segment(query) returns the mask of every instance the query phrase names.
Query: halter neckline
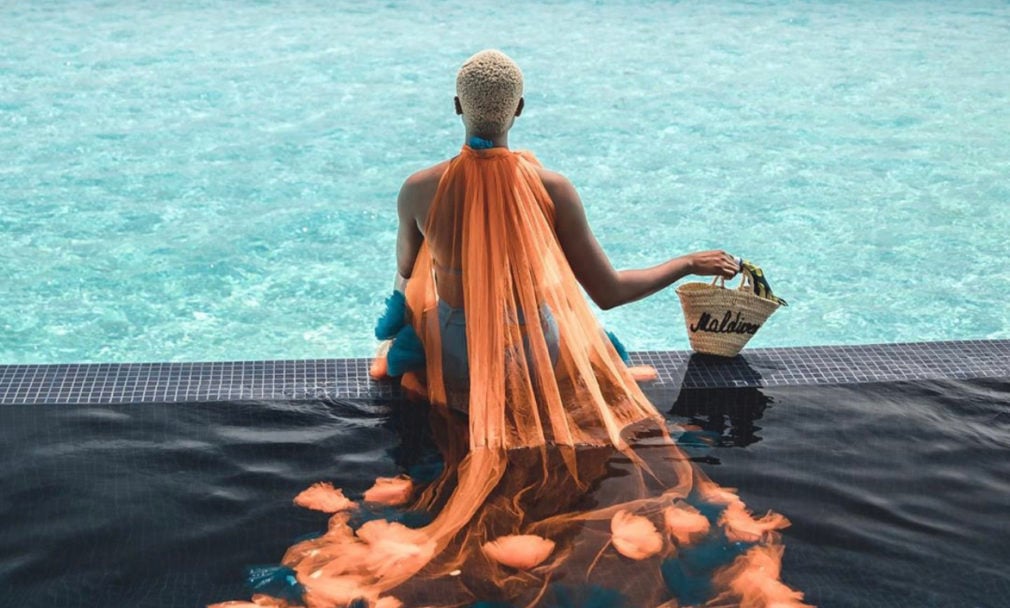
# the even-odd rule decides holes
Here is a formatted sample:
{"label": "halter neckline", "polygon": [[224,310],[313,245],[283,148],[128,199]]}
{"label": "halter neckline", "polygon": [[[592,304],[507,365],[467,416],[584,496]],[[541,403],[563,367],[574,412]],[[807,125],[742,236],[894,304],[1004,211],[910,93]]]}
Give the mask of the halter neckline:
{"label": "halter neckline", "polygon": [[482,149],[474,148],[464,143],[462,150],[462,152],[478,157],[501,156],[506,156],[514,154],[514,151],[506,147],[495,147]]}

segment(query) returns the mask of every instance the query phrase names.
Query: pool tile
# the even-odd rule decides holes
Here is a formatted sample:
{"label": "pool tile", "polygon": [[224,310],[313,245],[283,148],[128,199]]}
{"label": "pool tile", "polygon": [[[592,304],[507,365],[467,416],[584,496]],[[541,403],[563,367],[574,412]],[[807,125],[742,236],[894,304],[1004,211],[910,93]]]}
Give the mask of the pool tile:
{"label": "pool tile", "polygon": [[[404,398],[396,382],[374,382],[368,375],[370,359],[346,359],[275,360],[208,362],[166,362],[33,365],[0,365],[0,404],[79,404],[181,402],[254,399],[269,400],[367,399],[398,400]],[[875,382],[891,382],[953,378],[1010,377],[1010,340],[973,340],[961,341],[867,345],[753,349],[731,359],[693,354],[687,351],[639,351],[630,353],[633,364],[655,366],[659,379],[643,385],[650,396],[672,394],[682,389],[711,389]]]}

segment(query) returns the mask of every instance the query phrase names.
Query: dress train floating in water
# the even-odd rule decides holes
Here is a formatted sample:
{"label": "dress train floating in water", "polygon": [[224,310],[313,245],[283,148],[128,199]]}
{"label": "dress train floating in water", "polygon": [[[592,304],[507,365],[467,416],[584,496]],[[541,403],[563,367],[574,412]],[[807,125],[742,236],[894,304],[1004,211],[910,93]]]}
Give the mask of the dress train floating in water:
{"label": "dress train floating in water", "polygon": [[[402,373],[405,389],[430,401],[432,428],[444,466],[434,479],[382,478],[363,495],[348,495],[322,481],[296,498],[298,505],[332,513],[326,532],[290,546],[278,567],[255,572],[253,602],[223,602],[213,608],[248,606],[326,608],[349,607],[543,607],[803,606],[802,595],[780,581],[782,515],[754,516],[734,491],[716,485],[685,455],[589,308],[553,231],[553,208],[532,155],[501,148],[475,150],[466,146],[446,169],[430,209],[421,246],[404,296],[404,319],[387,318],[383,332],[394,336],[386,371]],[[440,292],[455,289],[465,303],[465,340],[449,334],[439,314]],[[461,382],[446,365],[463,341],[469,372]]]}

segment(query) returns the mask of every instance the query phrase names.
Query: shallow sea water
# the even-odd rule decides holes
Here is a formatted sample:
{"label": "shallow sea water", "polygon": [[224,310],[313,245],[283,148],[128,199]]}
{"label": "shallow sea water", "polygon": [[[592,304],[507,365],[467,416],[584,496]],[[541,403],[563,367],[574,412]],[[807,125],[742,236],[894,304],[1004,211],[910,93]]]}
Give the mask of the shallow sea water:
{"label": "shallow sea water", "polygon": [[[752,342],[754,347],[1009,337],[1010,249],[1010,111],[1004,46],[1010,37],[1010,7],[1004,2],[514,2],[507,9],[490,2],[214,2],[190,0],[170,3],[76,1],[0,2],[0,268],[4,268],[0,360],[6,363],[182,361],[366,356],[373,351],[371,328],[394,275],[395,193],[408,173],[456,153],[463,137],[451,105],[455,70],[473,51],[496,46],[513,55],[525,70],[527,109],[516,125],[511,144],[534,150],[545,164],[568,175],[580,191],[599,239],[618,267],[649,265],[690,250],[724,248],[763,265],[776,291],[791,301]],[[676,295],[671,290],[599,316],[634,350],[687,347]]]}
{"label": "shallow sea water", "polygon": [[[406,472],[416,477],[438,460],[423,407],[350,402],[236,402],[91,406],[6,406],[0,416],[0,584],[0,605],[26,608],[116,606],[175,608],[250,597],[243,585],[246,567],[276,564],[294,539],[325,529],[327,515],[294,507],[291,498],[314,482],[326,480],[356,496],[376,478]],[[654,401],[672,425],[699,426],[681,446],[717,484],[734,488],[757,515],[772,509],[792,520],[784,532],[783,582],[805,593],[807,601],[825,607],[998,607],[1010,596],[1010,545],[1006,525],[1010,494],[1005,455],[1010,447],[1010,384],[1005,379],[962,382],[690,391]]]}

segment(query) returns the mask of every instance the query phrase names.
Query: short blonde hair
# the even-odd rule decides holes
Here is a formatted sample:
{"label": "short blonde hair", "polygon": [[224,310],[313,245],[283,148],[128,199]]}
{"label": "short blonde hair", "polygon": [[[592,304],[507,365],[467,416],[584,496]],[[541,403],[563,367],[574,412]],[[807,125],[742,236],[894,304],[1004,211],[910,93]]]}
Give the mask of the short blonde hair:
{"label": "short blonde hair", "polygon": [[505,54],[497,50],[490,49],[476,53],[464,63],[457,74],[456,89],[462,110],[464,123],[476,135],[491,136],[503,133],[509,129],[520,99],[523,94],[523,75],[518,65]]}

